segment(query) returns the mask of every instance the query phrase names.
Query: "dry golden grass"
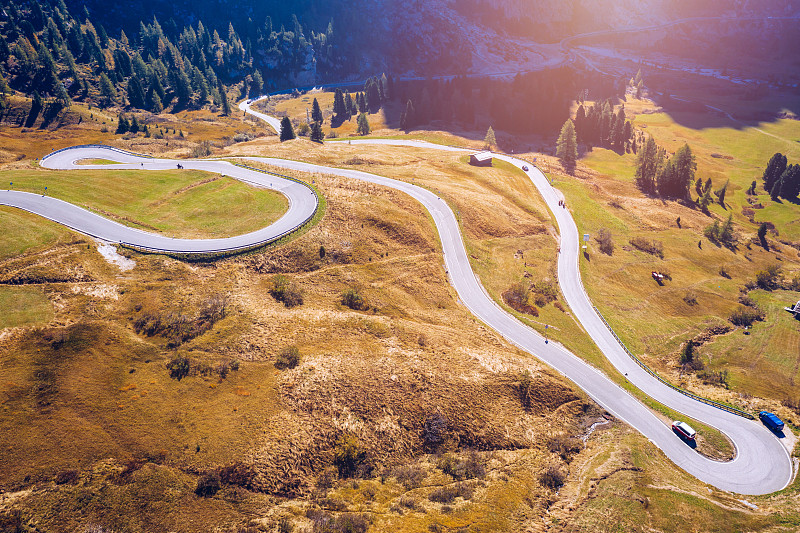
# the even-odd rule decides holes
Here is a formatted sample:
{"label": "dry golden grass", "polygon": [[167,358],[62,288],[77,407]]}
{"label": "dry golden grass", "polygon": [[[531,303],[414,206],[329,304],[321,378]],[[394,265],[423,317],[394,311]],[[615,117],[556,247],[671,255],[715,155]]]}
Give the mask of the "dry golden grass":
{"label": "dry golden grass", "polygon": [[[2,487],[36,489],[15,502],[25,518],[34,517],[51,527],[81,528],[91,522],[135,530],[154,530],[151,522],[126,517],[125,502],[146,501],[151,490],[173,494],[154,513],[177,531],[195,531],[201,518],[204,525],[228,523],[269,504],[264,495],[226,488],[236,508],[192,496],[197,472],[235,463],[256,474],[249,488],[302,497],[332,458],[332,447],[343,430],[357,435],[379,469],[407,461],[421,454],[420,432],[425,418],[437,409],[449,418],[453,435],[447,446],[502,450],[535,447],[544,434],[572,424],[573,414],[553,409],[577,397],[563,382],[483,328],[456,301],[444,273],[433,230],[420,206],[400,193],[340,178],[313,176],[328,201],[328,213],[319,225],[287,246],[210,265],[190,265],[162,257],[136,255],[137,268],[122,275],[80,242],[2,262],[3,275],[41,284],[56,314],[44,329],[15,329],[0,340],[2,421]],[[221,293],[231,298],[230,314],[206,333],[172,351],[164,338],[135,335],[130,324],[147,313],[197,315],[207,297]],[[551,401],[525,413],[516,394],[515,377],[522,368],[530,368]],[[305,305],[289,310],[268,295],[269,282],[274,272],[285,272],[304,290]],[[76,512],[83,493],[105,480],[114,480],[115,489],[67,520],[52,512],[56,504]],[[171,379],[164,365],[176,355],[190,358],[196,373],[210,367],[209,375],[194,373],[180,381]],[[282,374],[272,366],[278,351],[295,344],[302,355],[301,366]],[[355,286],[370,305],[370,312],[351,311],[340,304],[341,292]],[[80,485],[52,485],[54,475],[72,469],[80,471]],[[149,457],[150,463],[126,477],[119,471],[135,455]],[[214,369],[233,358],[242,363],[223,380]],[[175,517],[193,511],[196,522],[181,522]],[[534,451],[527,464],[537,464],[542,456]],[[492,523],[490,504],[481,513]]]}

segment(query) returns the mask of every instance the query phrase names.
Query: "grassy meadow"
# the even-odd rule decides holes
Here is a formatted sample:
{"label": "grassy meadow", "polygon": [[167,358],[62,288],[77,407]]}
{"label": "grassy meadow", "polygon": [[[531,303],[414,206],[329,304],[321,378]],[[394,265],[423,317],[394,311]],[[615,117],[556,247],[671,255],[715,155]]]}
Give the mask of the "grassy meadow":
{"label": "grassy meadow", "polygon": [[15,190],[44,194],[46,186],[48,195],[89,209],[123,223],[141,229],[160,232],[173,237],[193,238],[230,236],[256,230],[277,220],[287,209],[286,197],[276,192],[255,188],[228,177],[224,178],[200,171],[178,170],[146,172],[131,170],[40,171],[10,170],[2,173],[3,179],[12,182]]}
{"label": "grassy meadow", "polygon": [[[758,408],[759,403],[746,399],[751,395],[781,401],[800,399],[797,344],[800,334],[796,321],[781,308],[794,303],[800,295],[790,291],[754,292],[750,295],[767,313],[766,321],[756,323],[746,336],[740,328],[709,339],[698,349],[708,370],[729,372],[727,382],[731,390],[745,397],[732,397],[728,391],[707,385],[677,368],[678,351],[686,340],[727,324],[727,317],[739,307],[738,297],[745,283],[754,281],[756,272],[770,265],[780,265],[787,280],[800,273],[797,250],[789,245],[798,242],[797,222],[800,218],[800,206],[785,202],[773,202],[763,190],[761,175],[771,155],[779,151],[787,155],[790,161],[800,162],[800,122],[787,120],[759,124],[757,128],[746,128],[717,113],[709,112],[702,120],[704,127],[696,130],[685,125],[692,117],[659,112],[640,100],[630,107],[649,111],[635,116],[634,123],[671,152],[688,141],[697,159],[697,175],[704,180],[711,177],[714,191],[730,180],[724,206],[712,204],[710,216],[675,202],[643,197],[634,186],[635,155],[621,155],[597,147],[580,160],[591,171],[587,178],[556,176],[557,186],[564,192],[580,231],[596,236],[601,227],[610,231],[616,247],[611,257],[601,253],[595,241],[590,241],[589,252],[580,262],[584,283],[592,299],[630,348],[672,379],[709,396],[734,400],[747,407]],[[703,236],[703,230],[716,219],[723,222],[732,213],[740,241],[734,250],[716,245]],[[664,259],[633,247],[629,242],[635,238],[661,242]],[[776,229],[768,235],[770,250],[764,249],[754,237],[760,221],[772,222]],[[662,287],[651,278],[652,270],[670,275]],[[753,180],[757,181],[756,196],[744,195]]]}

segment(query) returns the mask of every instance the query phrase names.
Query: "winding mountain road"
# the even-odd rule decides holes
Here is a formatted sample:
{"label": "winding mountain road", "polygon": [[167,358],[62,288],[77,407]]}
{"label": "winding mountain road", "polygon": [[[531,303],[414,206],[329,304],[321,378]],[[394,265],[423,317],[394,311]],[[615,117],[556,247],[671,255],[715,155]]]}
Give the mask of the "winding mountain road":
{"label": "winding mountain road", "polygon": [[[241,167],[222,161],[153,159],[102,146],[81,146],[52,153],[42,159],[39,166],[50,169],[73,170],[101,169],[105,170],[124,169],[139,169],[145,171],[177,169],[178,164],[187,169],[199,170],[227,175],[255,186],[272,189],[288,197],[289,205],[287,212],[273,224],[253,232],[228,238],[204,239],[178,239],[138,230],[110,220],[85,209],[52,197],[20,191],[0,191],[0,204],[23,209],[62,224],[82,233],[113,243],[129,245],[146,251],[195,254],[240,251],[273,241],[291,232],[312,218],[318,206],[317,195],[305,184]],[[78,160],[103,159],[119,162],[116,164],[94,165],[78,164]]]}
{"label": "winding mountain road", "polygon": [[[582,285],[579,269],[579,235],[571,213],[558,205],[560,194],[537,168],[520,159],[501,154],[494,156],[520,168],[525,165],[532,167],[526,173],[543,197],[553,214],[561,234],[561,251],[558,261],[558,275],[562,292],[573,313],[614,366],[642,391],[663,404],[721,430],[734,442],[737,453],[734,460],[727,462],[712,461],[700,455],[682,441],[646,407],[616,383],[557,343],[549,342],[501,308],[490,298],[471,268],[456,217],[448,205],[433,192],[411,184],[364,172],[280,159],[248,157],[278,167],[305,172],[321,172],[382,185],[406,193],[421,203],[430,212],[440,237],[448,276],[462,303],[477,317],[509,341],[553,367],[575,383],[606,409],[645,435],[679,467],[701,480],[723,490],[754,495],[770,493],[784,488],[792,478],[792,463],[788,453],[773,434],[760,424],[696,401],[669,388],[636,364],[624,351],[596,313]],[[219,161],[168,160],[144,158],[105,147],[77,147],[54,153],[42,160],[42,165],[48,168],[142,168],[146,170],[172,168],[179,162],[186,168],[218,172],[262,186],[269,186],[286,194],[290,201],[289,211],[277,223],[256,232],[228,239],[195,240],[171,239],[122,226],[64,202],[27,193],[0,191],[0,204],[15,206],[36,213],[84,233],[114,242],[124,242],[145,249],[203,253],[239,246],[247,248],[284,231],[310,217],[316,208],[316,196],[305,186]],[[461,152],[466,150],[417,141],[379,140],[357,140],[351,142],[407,146]],[[76,160],[100,158],[118,161],[117,165],[88,166],[76,165]],[[246,101],[239,108],[252,113]],[[268,122],[274,126],[277,121],[270,116]]]}

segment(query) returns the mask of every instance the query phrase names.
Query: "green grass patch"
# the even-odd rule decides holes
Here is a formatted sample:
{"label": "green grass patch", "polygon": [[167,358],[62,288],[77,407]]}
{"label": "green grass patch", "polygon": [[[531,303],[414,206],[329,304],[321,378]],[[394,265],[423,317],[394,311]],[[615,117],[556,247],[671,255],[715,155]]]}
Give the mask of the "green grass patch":
{"label": "green grass patch", "polygon": [[127,225],[150,231],[157,231],[172,237],[193,238],[211,238],[232,236],[256,230],[277,220],[287,210],[287,199],[277,192],[252,187],[232,178],[191,170],[147,171],[133,170],[15,171],[4,172],[6,180],[14,182],[14,189],[43,194],[46,186],[48,195],[89,209]]}
{"label": "green grass patch", "polygon": [[3,234],[0,238],[0,261],[29,252],[33,252],[47,248],[59,242],[68,241],[73,233],[65,227],[38,216],[12,207],[0,206],[0,225],[3,229]]}
{"label": "green grass patch", "polygon": [[53,311],[51,303],[40,287],[26,286],[0,286],[0,308],[2,312],[0,316],[0,328],[15,327],[49,322],[53,316]]}
{"label": "green grass patch", "polygon": [[77,161],[77,164],[82,165],[104,165],[119,164],[119,162],[106,159],[84,159]]}

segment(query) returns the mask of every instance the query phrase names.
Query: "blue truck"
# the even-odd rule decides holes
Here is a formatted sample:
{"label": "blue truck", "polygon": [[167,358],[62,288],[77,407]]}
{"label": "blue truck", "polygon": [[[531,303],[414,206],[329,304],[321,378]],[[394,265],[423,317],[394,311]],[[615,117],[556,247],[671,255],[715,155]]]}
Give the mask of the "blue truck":
{"label": "blue truck", "polygon": [[774,414],[766,411],[761,411],[759,414],[759,418],[766,427],[773,431],[782,431],[784,428],[784,424],[782,420]]}

